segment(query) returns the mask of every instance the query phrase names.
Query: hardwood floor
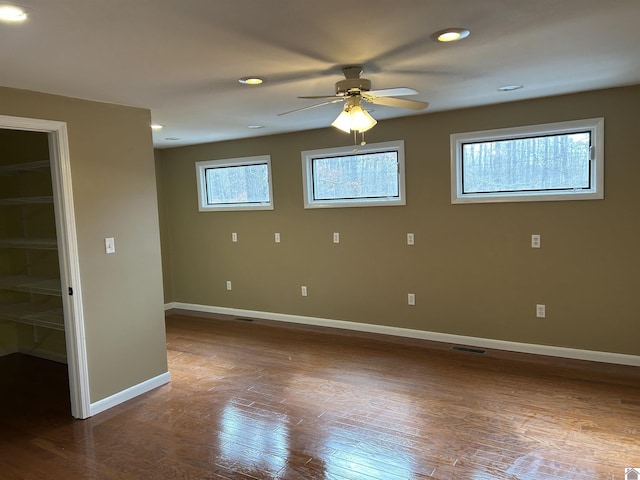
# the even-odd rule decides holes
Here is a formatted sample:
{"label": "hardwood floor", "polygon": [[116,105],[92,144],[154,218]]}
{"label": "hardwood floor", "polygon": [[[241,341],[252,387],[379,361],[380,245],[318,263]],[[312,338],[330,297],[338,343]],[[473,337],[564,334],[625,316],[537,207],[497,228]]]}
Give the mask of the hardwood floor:
{"label": "hardwood floor", "polygon": [[449,345],[422,345],[317,329],[285,328],[258,321],[204,319],[180,314],[167,316],[168,352],[172,383],[82,422],[70,419],[65,366],[17,354],[0,358],[0,479],[315,479],[562,480],[625,479],[625,467],[640,467],[640,369],[493,352],[483,354],[451,350]]}

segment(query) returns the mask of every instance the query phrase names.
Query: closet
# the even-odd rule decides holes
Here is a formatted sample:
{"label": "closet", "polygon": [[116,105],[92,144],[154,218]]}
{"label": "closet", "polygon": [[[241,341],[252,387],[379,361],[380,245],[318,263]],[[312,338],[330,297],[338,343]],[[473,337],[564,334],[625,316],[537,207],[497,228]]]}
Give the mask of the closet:
{"label": "closet", "polygon": [[65,328],[63,309],[51,170],[48,135],[44,132],[0,129],[0,356],[17,352],[60,362],[66,362]]}

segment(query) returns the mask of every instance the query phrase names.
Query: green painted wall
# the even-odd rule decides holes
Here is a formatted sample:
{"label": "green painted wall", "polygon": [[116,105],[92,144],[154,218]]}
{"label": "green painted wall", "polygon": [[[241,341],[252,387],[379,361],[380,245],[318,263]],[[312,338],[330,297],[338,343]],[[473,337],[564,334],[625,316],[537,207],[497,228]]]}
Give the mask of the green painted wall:
{"label": "green painted wall", "polygon": [[[351,138],[329,128],[320,130],[161,150],[160,155],[165,249],[170,250],[170,263],[165,265],[165,301],[309,316],[527,343],[640,355],[640,308],[637,301],[640,265],[638,208],[640,204],[640,160],[637,147],[637,107],[640,103],[640,86],[636,86],[382,121],[367,135],[370,143],[404,139],[406,152],[407,205],[403,207],[352,208],[303,210],[300,151],[350,144]],[[453,133],[560,121],[605,116],[605,200],[459,205],[450,204],[450,166],[449,135]],[[272,155],[275,210],[254,212],[197,212],[195,161],[258,155]],[[542,234],[542,249],[530,249],[530,235]],[[546,304],[547,318],[535,318],[535,304]],[[416,293],[417,306],[406,306],[408,292]],[[406,246],[407,232],[415,233],[416,245]],[[340,232],[341,244],[332,244],[332,232]],[[300,285],[308,285],[309,297],[300,296]],[[281,232],[282,243],[274,244],[273,232]],[[238,232],[239,243],[231,243],[231,232]],[[232,280],[233,291],[225,290],[226,280]]]}

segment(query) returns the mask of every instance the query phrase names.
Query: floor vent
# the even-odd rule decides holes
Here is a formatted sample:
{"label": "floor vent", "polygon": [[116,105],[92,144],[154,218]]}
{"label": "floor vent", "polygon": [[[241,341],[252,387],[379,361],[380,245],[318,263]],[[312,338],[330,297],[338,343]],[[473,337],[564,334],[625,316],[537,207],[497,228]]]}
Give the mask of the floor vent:
{"label": "floor vent", "polygon": [[254,321],[254,320],[250,318],[237,317],[233,320],[248,322],[250,322]]}
{"label": "floor vent", "polygon": [[485,350],[474,348],[458,346],[454,346],[451,350],[472,353],[481,354],[485,354]]}

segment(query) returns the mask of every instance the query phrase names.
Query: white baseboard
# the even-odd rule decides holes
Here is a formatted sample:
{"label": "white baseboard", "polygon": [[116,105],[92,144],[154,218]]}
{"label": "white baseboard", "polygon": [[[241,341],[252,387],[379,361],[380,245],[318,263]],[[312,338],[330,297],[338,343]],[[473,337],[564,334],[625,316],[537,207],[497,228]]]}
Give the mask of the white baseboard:
{"label": "white baseboard", "polygon": [[170,373],[167,372],[133,386],[99,401],[90,404],[89,412],[89,416],[95,415],[147,392],[170,382],[171,378]]}
{"label": "white baseboard", "polygon": [[640,366],[640,356],[608,352],[585,350],[563,347],[515,342],[485,338],[426,331],[387,326],[286,314],[266,312],[176,302],[172,302],[165,305],[165,310],[178,309],[199,312],[254,318],[300,324],[342,329],[432,341],[492,349],[548,356],[633,366]]}

